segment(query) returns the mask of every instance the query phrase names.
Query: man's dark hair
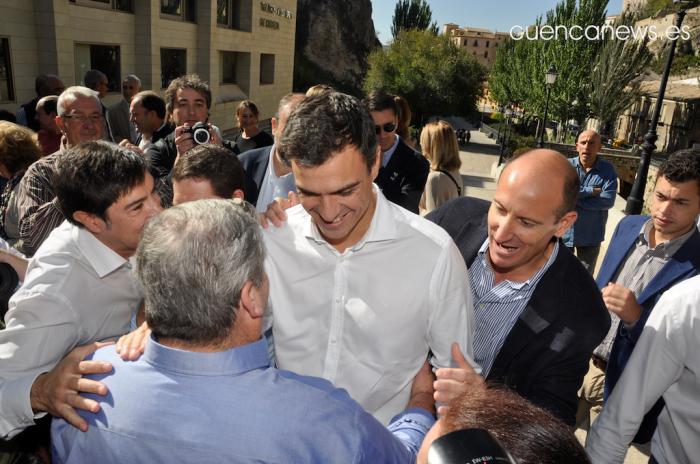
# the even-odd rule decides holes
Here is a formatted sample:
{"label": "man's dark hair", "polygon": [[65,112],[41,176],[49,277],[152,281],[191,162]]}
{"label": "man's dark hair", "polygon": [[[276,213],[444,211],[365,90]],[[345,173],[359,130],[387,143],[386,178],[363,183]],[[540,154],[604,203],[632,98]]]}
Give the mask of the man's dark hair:
{"label": "man's dark hair", "polygon": [[471,428],[484,429],[491,433],[519,464],[556,464],[561,463],[580,464],[589,463],[586,453],[573,433],[572,429],[548,412],[532,404],[517,394],[501,386],[489,385],[482,388],[473,388],[451,402],[443,421],[442,433],[446,434],[458,430]]}
{"label": "man's dark hair", "polygon": [[205,99],[207,108],[210,109],[212,97],[210,88],[208,84],[200,79],[200,77],[196,74],[188,74],[172,80],[165,91],[165,99],[167,111],[168,113],[172,113],[175,107],[177,95],[177,91],[181,89],[190,88],[200,93]]}
{"label": "man's dark hair", "polygon": [[57,108],[58,96],[46,96],[39,100],[37,104],[37,109],[40,108],[48,115],[52,113],[57,114]]}
{"label": "man's dark hair", "polygon": [[671,182],[681,183],[694,180],[698,185],[698,191],[700,194],[700,150],[694,149],[683,149],[671,154],[667,160],[660,167],[657,174],[657,180],[662,176]]}
{"label": "man's dark hair", "polygon": [[186,156],[180,157],[174,166],[172,176],[174,182],[190,178],[207,180],[211,185],[214,192],[217,196],[227,199],[231,198],[236,190],[244,190],[245,176],[244,170],[237,156],[229,150],[216,145],[207,144],[197,146],[187,152]]}
{"label": "man's dark hair", "polygon": [[164,119],[166,115],[166,107],[164,99],[160,97],[157,93],[149,90],[137,93],[133,98],[139,101],[139,102],[143,107],[146,111],[154,111],[160,119]]}
{"label": "man's dark hair", "polygon": [[345,147],[351,145],[357,148],[363,156],[369,172],[375,163],[377,142],[373,122],[367,110],[356,97],[333,91],[304,99],[291,114],[286,125],[278,148],[281,158],[289,163],[293,160],[304,166],[320,166]]}
{"label": "man's dark hair", "polygon": [[16,118],[14,114],[7,110],[1,109],[0,110],[0,121],[7,121],[9,122],[16,123]]}
{"label": "man's dark hair", "polygon": [[364,101],[365,105],[370,112],[376,112],[383,111],[388,109],[392,110],[397,117],[401,118],[401,110],[393,95],[378,91],[373,91],[368,95]]}
{"label": "man's dark hair", "polygon": [[107,78],[106,74],[101,71],[94,69],[90,69],[85,73],[84,80],[85,86],[93,90],[96,90],[97,86],[102,78]]}
{"label": "man's dark hair", "polygon": [[105,141],[85,142],[66,150],[60,159],[54,181],[54,186],[59,206],[65,218],[75,225],[82,227],[72,216],[77,211],[83,211],[98,216],[108,223],[107,209],[121,197],[144,181],[148,166],[144,157],[126,149]]}

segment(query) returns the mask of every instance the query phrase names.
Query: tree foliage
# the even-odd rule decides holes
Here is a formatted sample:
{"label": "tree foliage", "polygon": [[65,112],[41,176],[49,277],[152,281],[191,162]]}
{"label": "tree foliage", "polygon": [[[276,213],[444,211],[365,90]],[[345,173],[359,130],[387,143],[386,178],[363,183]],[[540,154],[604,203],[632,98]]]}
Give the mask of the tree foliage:
{"label": "tree foliage", "polygon": [[424,118],[431,115],[469,115],[476,111],[476,101],[481,91],[481,85],[485,77],[485,69],[470,55],[452,43],[448,37],[434,35],[428,31],[408,30],[401,32],[387,49],[378,49],[371,53],[368,59],[369,68],[364,85],[365,91],[381,90],[406,97],[411,106],[415,123],[421,124]]}
{"label": "tree foliage", "polygon": [[[597,118],[600,124],[599,129],[609,134],[613,124],[617,119],[640,95],[639,89],[640,83],[638,78],[650,64],[652,60],[652,56],[646,45],[646,40],[621,40],[609,39],[604,42],[595,60],[590,82],[590,108],[591,116]],[[614,26],[624,25],[632,26],[635,20],[634,16],[625,14],[618,19]]]}
{"label": "tree foliage", "polygon": [[435,35],[439,32],[436,22],[432,22],[432,11],[426,0],[399,0],[396,4],[394,13],[392,20],[391,32],[394,39],[396,39],[400,31],[413,29],[422,30],[427,30]]}

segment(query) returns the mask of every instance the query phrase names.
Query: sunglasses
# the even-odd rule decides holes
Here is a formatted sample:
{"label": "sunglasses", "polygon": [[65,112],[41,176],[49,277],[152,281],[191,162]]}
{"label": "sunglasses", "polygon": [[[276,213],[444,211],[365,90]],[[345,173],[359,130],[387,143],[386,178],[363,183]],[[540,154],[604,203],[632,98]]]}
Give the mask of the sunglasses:
{"label": "sunglasses", "polygon": [[376,135],[380,134],[382,130],[386,133],[390,133],[395,131],[396,127],[396,123],[387,123],[380,126],[379,125],[375,125],[375,129]]}

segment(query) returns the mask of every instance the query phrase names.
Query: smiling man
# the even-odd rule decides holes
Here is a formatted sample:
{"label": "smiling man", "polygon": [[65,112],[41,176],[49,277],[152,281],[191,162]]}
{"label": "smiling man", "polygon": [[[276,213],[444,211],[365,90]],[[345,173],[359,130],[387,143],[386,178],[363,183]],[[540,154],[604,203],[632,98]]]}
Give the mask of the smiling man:
{"label": "smiling man", "polygon": [[277,149],[285,162],[290,162],[301,204],[286,210],[288,219],[281,227],[268,229],[265,234],[268,258],[266,267],[271,280],[269,317],[278,367],[303,374],[322,377],[343,388],[368,411],[385,424],[406,407],[413,381],[431,350],[433,366],[448,367],[451,361],[451,344],[456,341],[467,355],[471,355],[473,312],[466,268],[453,242],[443,230],[387,200],[373,182],[380,165],[380,153],[373,122],[368,112],[356,98],[337,92],[326,92],[321,95],[306,99],[290,115]]}
{"label": "smiling man", "polygon": [[[454,200],[431,212],[427,218],[442,226],[455,240],[469,269],[469,277],[475,305],[475,328],[474,355],[486,379],[505,384],[534,403],[548,410],[567,423],[573,425],[577,402],[577,393],[587,369],[588,360],[593,349],[604,337],[610,322],[604,304],[592,278],[581,264],[559,239],[576,219],[575,203],[580,184],[575,170],[560,153],[549,150],[532,150],[508,162],[500,177],[492,203],[467,197]],[[449,368],[445,383],[438,371],[438,393],[455,396],[463,391],[466,375]],[[542,182],[543,173],[548,173],[548,182]]]}

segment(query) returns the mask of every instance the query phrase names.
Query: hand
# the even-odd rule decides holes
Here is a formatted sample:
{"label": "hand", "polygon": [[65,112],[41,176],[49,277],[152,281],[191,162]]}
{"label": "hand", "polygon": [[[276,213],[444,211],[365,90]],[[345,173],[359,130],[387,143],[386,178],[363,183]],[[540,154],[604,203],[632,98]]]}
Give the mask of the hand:
{"label": "hand", "polygon": [[416,375],[413,381],[408,407],[409,408],[422,408],[434,415],[435,414],[434,391],[433,385],[435,378],[428,362],[426,361]]}
{"label": "hand", "polygon": [[610,283],[602,289],[602,295],[608,310],[615,314],[627,325],[634,325],[638,320],[640,316],[642,308],[637,302],[636,298],[633,292],[622,286],[614,283]]}
{"label": "hand", "polygon": [[151,330],[145,321],[135,330],[119,338],[116,344],[116,352],[121,355],[121,358],[126,361],[136,361],[144,352],[147,340],[150,336]]}
{"label": "hand", "polygon": [[189,131],[190,125],[187,123],[181,126],[177,126],[175,129],[175,142],[177,150],[177,156],[175,162],[188,151],[196,146],[192,135]]}
{"label": "hand", "polygon": [[593,196],[600,196],[600,195],[602,192],[602,188],[600,187],[594,187],[592,193]]}
{"label": "hand", "polygon": [[100,404],[96,401],[79,396],[79,392],[107,395],[107,388],[103,383],[83,378],[84,375],[106,373],[112,371],[112,366],[109,362],[97,361],[85,361],[84,358],[108,343],[95,342],[87,345],[76,347],[48,373],[41,374],[34,382],[31,388],[30,395],[31,407],[35,412],[45,411],[54,416],[61,417],[75,427],[84,432],[88,429],[87,423],[73,408],[77,408],[97,413],[100,409]]}
{"label": "hand", "polygon": [[456,368],[441,368],[436,371],[436,375],[437,379],[434,384],[434,397],[435,401],[442,404],[438,408],[438,415],[441,416],[446,413],[450,402],[456,398],[462,395],[471,388],[481,388],[485,385],[483,379],[466,359],[457,343],[453,343],[451,350],[453,360],[458,367]]}
{"label": "hand", "polygon": [[136,145],[132,144],[128,139],[123,139],[118,145],[136,153],[143,155],[143,150]]}
{"label": "hand", "polygon": [[29,261],[25,258],[16,255],[4,249],[0,249],[0,262],[7,263],[14,269],[18,276],[20,281],[24,281]]}
{"label": "hand", "polygon": [[289,192],[287,199],[279,197],[277,198],[267,206],[266,212],[259,215],[259,221],[262,227],[266,229],[269,227],[269,221],[276,227],[280,227],[285,222],[287,218],[285,210],[294,206],[300,203],[297,192]]}
{"label": "hand", "polygon": [[209,143],[212,144],[221,146],[223,145],[222,140],[219,136],[218,131],[213,129],[210,124],[209,134],[210,132],[210,138]]}

